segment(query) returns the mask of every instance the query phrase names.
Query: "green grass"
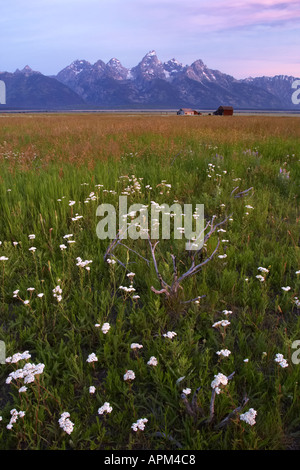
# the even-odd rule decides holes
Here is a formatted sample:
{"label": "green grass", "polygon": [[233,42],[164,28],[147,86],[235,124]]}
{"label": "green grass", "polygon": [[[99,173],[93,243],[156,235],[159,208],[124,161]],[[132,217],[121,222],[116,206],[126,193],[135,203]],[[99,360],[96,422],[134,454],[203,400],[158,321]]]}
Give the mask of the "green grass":
{"label": "green grass", "polygon": [[[119,159],[100,159],[92,167],[52,160],[45,165],[42,157],[33,158],[30,169],[23,170],[22,150],[18,149],[12,169],[11,158],[0,159],[0,241],[0,255],[9,259],[0,263],[0,340],[5,342],[7,356],[28,350],[32,356],[29,362],[45,364],[44,372],[28,385],[26,394],[17,392],[24,381],[5,383],[9,373],[25,365],[25,361],[0,366],[0,449],[123,449],[175,449],[176,443],[164,436],[170,436],[186,450],[223,449],[239,450],[300,448],[299,365],[292,362],[293,342],[300,339],[300,317],[293,298],[300,293],[299,217],[300,143],[298,139],[258,137],[251,147],[240,141],[215,145],[194,135],[178,136],[181,153],[162,158],[160,151],[164,146],[164,136],[145,132],[135,138],[136,153],[124,152]],[[171,303],[151,290],[151,286],[160,289],[152,261],[148,263],[120,245],[114,254],[127,266],[127,272],[120,264],[110,265],[103,258],[110,241],[97,239],[97,205],[106,202],[118,207],[118,198],[129,182],[123,175],[141,177],[141,190],[128,197],[128,204],[157,202],[172,204],[175,199],[181,204],[204,204],[206,220],[217,214],[218,221],[233,213],[220,237],[230,241],[221,244],[218,254],[228,254],[224,260],[216,256],[197,275],[183,282],[182,301],[205,295],[200,303],[180,304],[179,299]],[[176,255],[180,272],[184,272],[191,264],[182,240],[177,240],[160,240],[156,250],[159,269],[167,283],[172,279],[172,254]],[[240,405],[245,395],[250,399],[242,413],[253,407],[257,412],[256,424],[252,427],[235,417],[226,428],[217,429],[217,425],[232,411]],[[211,384],[215,374],[222,373],[228,376],[234,371],[234,377],[215,399],[215,415],[212,424],[203,424],[210,414]],[[180,393],[187,387],[192,389],[189,401],[197,388],[201,387],[197,397],[198,414],[194,419],[188,412]],[[127,240],[126,245],[151,261],[149,246],[146,240]],[[71,435],[65,434],[57,422],[64,411],[68,411],[75,426]],[[131,284],[125,274],[130,271],[135,273],[133,284],[140,298],[136,300],[118,288]],[[211,326],[225,317],[221,312],[226,309],[232,311],[225,334]],[[6,428],[13,408],[25,411],[25,417],[18,420],[10,431]],[[131,424],[143,417],[148,419],[144,431],[133,432]],[[282,369],[274,360],[276,353],[282,353],[290,366]],[[98,409],[108,401],[114,410],[106,416],[98,416]],[[89,271],[76,265],[76,257],[92,261]],[[256,278],[260,266],[270,269],[263,283]],[[131,368],[137,377],[130,383],[123,381],[123,374]],[[53,297],[53,290],[58,284],[62,289],[62,302]],[[111,327],[106,335],[94,325],[109,322]],[[220,359],[216,351],[227,348],[231,351],[230,357]],[[92,364],[85,361],[92,352],[97,355],[99,361]],[[245,197],[234,198],[235,193],[254,187]],[[156,367],[147,366],[147,362],[152,355],[159,361]],[[218,239],[216,233],[207,247],[210,254]],[[161,336],[169,330],[178,334],[172,340]],[[135,341],[144,347],[134,352],[129,347]],[[65,234],[73,234],[74,245],[66,243]],[[290,172],[290,178],[280,175],[280,167]],[[216,166],[209,179],[209,162]],[[84,202],[93,191],[97,199]],[[160,186],[163,180],[172,185],[170,189]],[[89,393],[89,386],[97,387],[94,395]],[[20,136],[20,142],[27,141],[31,136]],[[84,218],[72,221],[77,212]],[[59,247],[63,243],[68,247],[63,252]],[[32,245],[37,248],[35,253],[28,251]],[[18,297],[12,297],[15,289],[19,289]],[[284,292],[282,286],[290,286],[291,290]],[[7,139],[4,129],[0,139]],[[37,236],[29,241],[30,233]]]}

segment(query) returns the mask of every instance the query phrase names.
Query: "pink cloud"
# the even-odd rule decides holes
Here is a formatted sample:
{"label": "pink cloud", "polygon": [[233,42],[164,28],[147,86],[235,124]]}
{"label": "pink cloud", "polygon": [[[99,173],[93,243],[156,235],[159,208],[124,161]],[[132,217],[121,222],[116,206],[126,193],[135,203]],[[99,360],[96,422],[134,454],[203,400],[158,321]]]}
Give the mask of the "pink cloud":
{"label": "pink cloud", "polygon": [[154,1],[146,11],[150,17],[165,17],[168,22],[168,28],[172,28],[176,27],[180,30],[186,30],[190,27],[199,27],[203,31],[218,31],[226,29],[232,29],[248,27],[259,25],[273,25],[300,22],[300,4],[299,0],[243,0],[243,2],[234,0],[217,0],[213,3],[208,0],[188,0],[184,2],[181,0],[162,0],[159,2]]}

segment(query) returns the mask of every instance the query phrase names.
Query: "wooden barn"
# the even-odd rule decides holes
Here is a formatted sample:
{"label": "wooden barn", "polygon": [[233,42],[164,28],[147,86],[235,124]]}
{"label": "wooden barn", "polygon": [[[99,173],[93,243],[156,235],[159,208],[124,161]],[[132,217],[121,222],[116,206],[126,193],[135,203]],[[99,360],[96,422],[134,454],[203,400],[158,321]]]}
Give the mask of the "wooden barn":
{"label": "wooden barn", "polygon": [[220,115],[229,116],[233,115],[233,107],[229,106],[219,106],[219,108],[212,114],[216,115]]}
{"label": "wooden barn", "polygon": [[188,108],[181,108],[177,113],[177,115],[201,115],[201,113],[195,110]]}

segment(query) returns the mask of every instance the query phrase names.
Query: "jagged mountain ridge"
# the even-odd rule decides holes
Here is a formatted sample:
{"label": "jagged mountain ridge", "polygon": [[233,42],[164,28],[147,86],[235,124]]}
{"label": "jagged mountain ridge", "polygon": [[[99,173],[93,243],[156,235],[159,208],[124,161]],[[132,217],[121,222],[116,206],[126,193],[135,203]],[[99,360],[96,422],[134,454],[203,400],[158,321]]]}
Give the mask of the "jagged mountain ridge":
{"label": "jagged mountain ridge", "polygon": [[242,79],[236,79],[232,76],[209,68],[199,59],[189,65],[183,65],[174,58],[164,63],[159,60],[155,51],[151,51],[132,69],[125,68],[118,59],[114,58],[106,63],[99,59],[93,64],[85,60],[76,60],[62,70],[55,76],[47,77],[39,72],[34,71],[28,66],[13,73],[4,72],[0,74],[0,78],[7,83],[7,105],[23,107],[85,107],[128,107],[143,108],[147,107],[168,108],[191,107],[198,109],[216,108],[221,104],[247,109],[298,109],[291,100],[294,77],[283,75]]}
{"label": "jagged mountain ridge", "polygon": [[6,107],[27,108],[31,109],[71,107],[85,105],[84,100],[68,86],[53,78],[48,77],[36,71],[34,71],[27,65],[21,70],[18,69],[13,73],[4,72],[0,73],[0,80],[4,80],[6,87]]}
{"label": "jagged mountain ridge", "polygon": [[175,59],[163,63],[158,58],[155,51],[149,51],[138,65],[130,69],[125,68],[117,58],[111,59],[106,65],[102,60],[92,64],[84,60],[77,60],[57,74],[56,78],[81,96],[88,104],[108,106],[135,105],[150,106],[209,108],[219,106],[220,103],[240,108],[269,109],[296,109],[291,100],[291,82],[296,79],[290,76],[288,80],[284,76],[251,78],[240,80],[216,70],[209,69],[200,59],[189,65],[184,65]]}

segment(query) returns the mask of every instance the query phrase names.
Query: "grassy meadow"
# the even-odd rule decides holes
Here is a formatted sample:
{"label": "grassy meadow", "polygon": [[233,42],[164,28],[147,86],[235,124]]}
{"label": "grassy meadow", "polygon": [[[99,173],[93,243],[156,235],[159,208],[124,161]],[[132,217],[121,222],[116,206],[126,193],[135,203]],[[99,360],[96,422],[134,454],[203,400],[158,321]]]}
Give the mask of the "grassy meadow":
{"label": "grassy meadow", "polygon": [[[198,117],[94,114],[25,114],[0,116],[0,340],[5,343],[7,361],[0,368],[0,449],[150,450],[271,450],[300,448],[300,255],[299,241],[300,205],[300,117],[235,116],[231,117],[203,116]],[[196,257],[200,267],[195,274],[183,279],[175,296],[162,291],[190,269],[193,254],[185,249],[185,240],[160,240],[154,251],[147,239],[121,240],[109,248],[111,241],[97,238],[97,207],[103,203],[113,204],[117,211],[121,194],[128,196],[128,205],[139,203],[150,206],[153,201],[159,204],[204,204],[205,222],[221,223]],[[135,379],[123,380],[127,371],[134,371]],[[256,411],[254,422],[247,422],[251,408]],[[145,418],[138,430],[133,424]]]}

